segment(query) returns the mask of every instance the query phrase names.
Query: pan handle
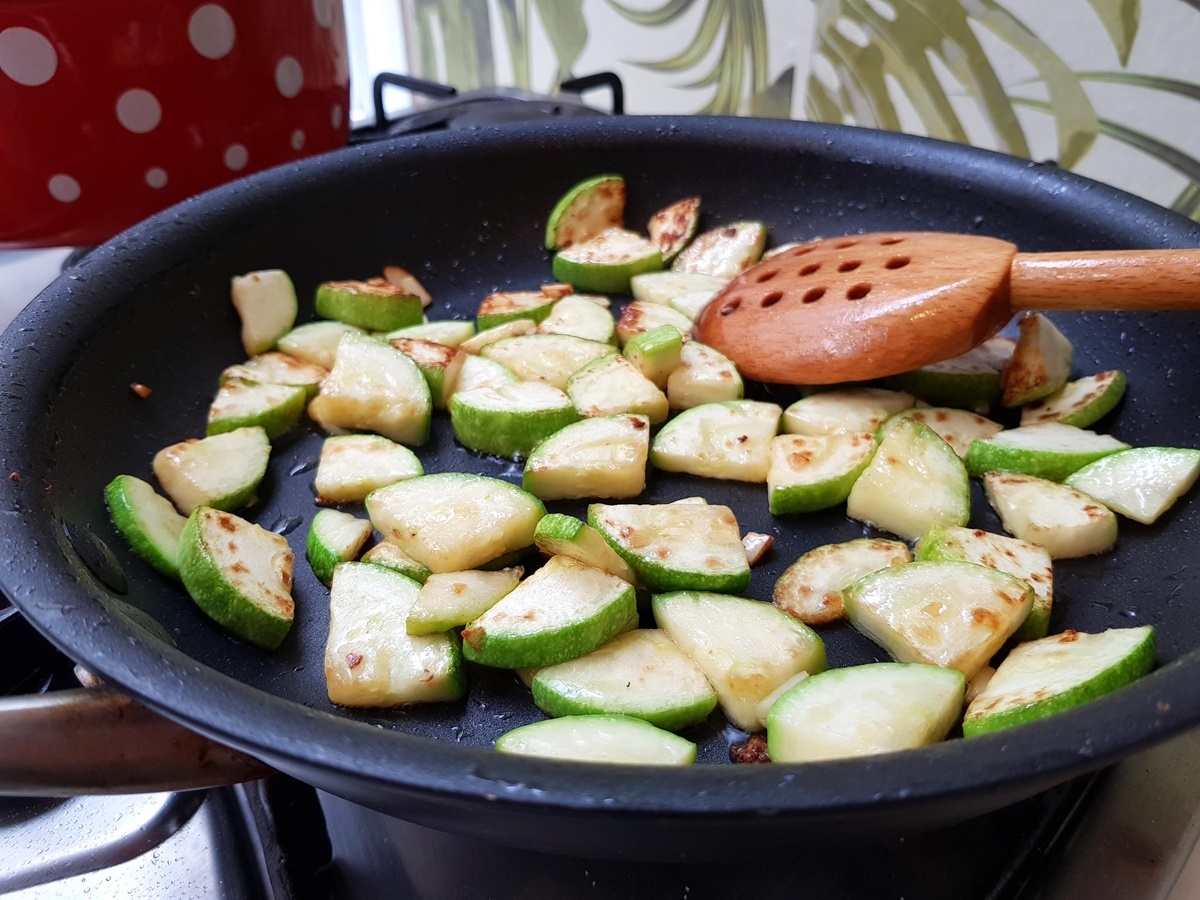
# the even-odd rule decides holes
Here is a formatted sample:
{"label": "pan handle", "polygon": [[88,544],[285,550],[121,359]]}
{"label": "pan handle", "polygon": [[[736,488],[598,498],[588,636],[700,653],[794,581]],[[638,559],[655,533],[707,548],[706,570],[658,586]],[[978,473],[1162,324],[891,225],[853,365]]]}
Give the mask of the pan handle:
{"label": "pan handle", "polygon": [[0,794],[31,796],[64,796],[82,794],[124,794],[199,789],[256,780],[274,773],[261,762],[183,728],[126,697],[102,687],[55,691],[43,694],[0,698]]}

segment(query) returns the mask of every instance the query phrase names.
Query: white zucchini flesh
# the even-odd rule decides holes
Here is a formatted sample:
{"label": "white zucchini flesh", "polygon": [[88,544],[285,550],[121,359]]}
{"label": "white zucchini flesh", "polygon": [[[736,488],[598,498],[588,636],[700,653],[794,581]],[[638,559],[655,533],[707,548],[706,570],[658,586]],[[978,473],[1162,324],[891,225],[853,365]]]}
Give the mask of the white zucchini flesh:
{"label": "white zucchini flesh", "polygon": [[[264,352],[242,363],[228,367],[220,374],[221,383],[233,380],[269,384],[279,384],[304,387],[309,396],[314,395],[328,373],[328,369],[279,352]],[[364,333],[357,333],[366,339]]]}
{"label": "white zucchini flesh", "polygon": [[545,516],[539,521],[535,534],[535,546],[545,556],[566,555],[615,575],[630,584],[636,584],[637,576],[624,560],[611,548],[598,531],[580,520],[564,514],[553,513]]}
{"label": "white zucchini flesh", "polygon": [[757,483],[766,482],[770,465],[771,440],[776,436],[782,409],[775,404],[740,400],[721,403],[702,404],[682,412],[662,428],[651,445],[650,463],[658,469],[706,477]]}
{"label": "white zucchini flesh", "polygon": [[803,670],[811,675],[826,669],[825,648],[820,638],[809,628],[769,604],[721,594],[683,591],[654,595],[652,603],[656,622],[669,636],[673,642],[693,659],[716,690],[722,709],[733,724],[746,731],[758,731],[757,707],[760,701],[785,681]]}
{"label": "white zucchini flesh", "polygon": [[548,316],[558,301],[556,297],[549,296],[539,291],[507,291],[490,294],[482,301],[477,311],[476,322],[478,330],[481,332],[513,320],[526,319],[539,323]]}
{"label": "white zucchini flesh", "polygon": [[678,295],[670,301],[670,307],[694,322],[717,294],[716,290],[700,290]]}
{"label": "white zucchini flesh", "polygon": [[465,341],[460,345],[460,349],[472,354],[480,354],[485,347],[505,339],[535,333],[538,324],[530,319],[517,319],[478,332],[475,336]]}
{"label": "white zucchini flesh", "polygon": [[482,356],[468,353],[464,358],[455,387],[455,392],[472,390],[483,387],[498,387],[502,385],[515,383],[519,380],[515,374],[506,367]]}
{"label": "white zucchini flesh", "polygon": [[435,342],[444,346],[458,347],[476,335],[476,329],[473,322],[461,320],[442,320],[428,322],[418,325],[409,326],[386,333],[384,337],[389,341],[399,338],[421,339]]}
{"label": "white zucchini flesh", "polygon": [[623,293],[628,291],[631,278],[639,273],[663,269],[660,250],[644,236],[622,228],[612,227],[589,239],[560,250],[552,259],[552,270],[557,279],[579,289],[607,293]]}
{"label": "white zucchini flesh", "polygon": [[431,394],[427,382],[414,362],[403,353],[387,344],[369,337],[349,333],[340,340],[334,367],[322,385],[320,393],[314,402],[318,407],[320,420],[338,428],[372,431],[399,443],[414,446],[422,444],[428,439],[432,408]]}
{"label": "white zucchini flesh", "polygon": [[154,474],[168,496],[185,515],[202,506],[228,510],[248,503],[265,474],[270,454],[270,443],[266,433],[261,427],[250,427],[199,439],[190,439],[167,447],[157,453],[153,462]]}
{"label": "white zucchini flesh", "polygon": [[1118,529],[1116,518],[1112,511],[1091,497],[1075,489],[1039,478],[1015,473],[987,473],[983,478],[986,495],[999,516],[1005,530],[1016,537],[1041,545],[1049,552],[1052,559],[1081,557],[1106,552],[1116,543]]}
{"label": "white zucchini flesh", "polygon": [[616,327],[617,337],[622,346],[626,345],[632,338],[669,324],[681,333],[685,341],[691,338],[692,323],[687,317],[664,305],[635,300],[627,305],[622,311]]}
{"label": "white zucchini flesh", "polygon": [[626,196],[625,182],[620,175],[606,174],[587,179],[575,185],[560,198],[548,217],[544,246],[549,250],[565,248],[589,239],[609,228],[623,225]]}
{"label": "white zucchini flesh", "polygon": [[371,522],[337,510],[326,509],[318,512],[311,522],[306,543],[306,555],[316,577],[327,586],[331,583],[335,567],[339,564],[356,558],[372,532]]}
{"label": "white zucchini flesh", "polygon": [[961,672],[927,665],[879,663],[831,670],[806,679],[774,703],[767,720],[768,749],[773,762],[806,762],[864,756],[926,746],[944,739],[957,722],[962,708],[965,682]]}
{"label": "white zucchini flesh", "polygon": [[439,344],[433,341],[419,338],[398,337],[389,340],[390,344],[410,358],[418,367],[430,388],[431,400],[435,409],[446,409],[450,398],[457,388],[458,377],[464,361],[470,354],[457,348]]}
{"label": "white zucchini flesh", "polygon": [[429,569],[419,563],[406,554],[394,544],[388,541],[381,541],[361,556],[361,562],[381,566],[397,572],[419,583],[423,583],[427,580],[431,573]]}
{"label": "white zucchini flesh", "polygon": [[537,498],[517,487],[497,479],[463,473],[445,473],[419,477],[377,490],[366,498],[367,511],[376,528],[385,538],[432,572],[451,572],[473,569],[511,552],[531,546],[537,523],[545,513],[545,508]]}
{"label": "white zucchini flesh", "polygon": [[488,345],[481,351],[482,355],[507,367],[522,380],[543,382],[565,391],[570,376],[595,359],[616,353],[616,348],[608,344],[562,334],[531,334],[510,338]]}
{"label": "white zucchini flesh", "polygon": [[968,409],[984,413],[1001,396],[1001,372],[1012,355],[1016,342],[1009,338],[992,338],[962,355],[910,372],[884,379],[887,386],[909,392],[932,405]]}
{"label": "white zucchini flesh", "polygon": [[585,417],[608,416],[623,414],[643,415],[653,424],[661,424],[667,419],[669,412],[667,397],[626,357],[619,355],[610,355],[598,359],[586,365],[568,379],[566,391],[579,414]]}
{"label": "white zucchini flesh", "polygon": [[382,707],[459,699],[465,691],[465,680],[457,640],[447,635],[409,636],[404,622],[419,593],[419,584],[386,568],[361,563],[344,563],[335,570],[330,598],[330,622],[324,660],[329,699],[339,705],[357,707]]}
{"label": "white zucchini flesh", "polygon": [[964,561],[911,562],[890,567],[867,576],[843,590],[845,613],[854,627],[888,651],[899,662],[925,663],[956,669],[969,679],[996,653],[1023,622],[1031,609],[1034,595],[1029,584],[1003,572]]}
{"label": "white zucchini flesh", "polygon": [[696,745],[686,739],[632,717],[587,715],[566,717],[541,721],[512,730],[496,740],[495,749],[500,752],[573,761],[639,765],[692,765],[696,758]]}
{"label": "white zucchini flesh", "polygon": [[1113,511],[1144,524],[1152,524],[1194,485],[1200,472],[1200,450],[1158,447],[1144,447],[1125,450],[1103,458],[1078,470],[1066,480],[1066,485],[1096,499]]}
{"label": "white zucchini flesh", "polygon": [[251,356],[271,349],[279,338],[288,332],[294,325],[298,309],[297,297],[293,283],[287,273],[280,269],[255,271],[231,279],[231,299],[242,321],[242,342],[247,354]]}
{"label": "white zucchini flesh", "polygon": [[964,736],[969,737],[1035,720],[1098,698],[1136,680],[1152,668],[1155,654],[1155,635],[1152,626],[1111,629],[1099,634],[1089,634],[1072,631],[1021,644],[1008,654],[986,686],[971,702],[963,721]]}
{"label": "white zucchini flesh", "polygon": [[951,446],[960,458],[966,459],[971,445],[975,440],[987,440],[1004,429],[1000,424],[970,411],[946,407],[929,407],[906,410],[903,415],[927,426]]}
{"label": "white zucchini flesh", "polygon": [[631,281],[631,292],[635,300],[669,306],[672,300],[682,295],[705,291],[714,293],[727,285],[730,279],[703,274],[665,271],[645,273],[635,276]]}
{"label": "white zucchini flesh", "polygon": [[454,433],[459,442],[473,450],[507,458],[527,456],[538,443],[579,419],[569,396],[552,385],[535,382],[516,382],[455,393],[450,402],[451,421]]}
{"label": "white zucchini flesh", "polygon": [[517,587],[524,569],[520,566],[493,571],[470,571],[429,575],[423,584],[406,620],[406,628],[410,635],[436,634],[463,625],[480,616]]}
{"label": "white zucchini flesh", "polygon": [[741,377],[733,363],[714,349],[693,341],[687,341],[681,348],[680,364],[669,374],[667,382],[667,395],[671,409],[688,409],[708,403],[739,400],[743,397],[744,385]]}
{"label": "white zucchini flesh", "polygon": [[180,537],[187,520],[178,513],[170,501],[160,495],[146,482],[129,475],[121,475],[110,482],[105,491],[106,502],[113,522],[134,551],[157,570],[175,579],[179,579],[178,554]]}
{"label": "white zucchini flesh", "polygon": [[664,325],[632,337],[624,346],[623,353],[648,380],[661,390],[666,388],[670,373],[680,364],[682,356],[683,337],[678,329],[670,325]]}
{"label": "white zucchini flesh", "polygon": [[967,465],[970,473],[977,476],[989,471],[1005,471],[1018,472],[1061,482],[1071,474],[1089,463],[1130,446],[1106,434],[1100,434],[1061,423],[1043,423],[1002,431],[989,438],[973,442],[967,454]]}
{"label": "white zucchini flesh", "polygon": [[783,574],[776,583],[773,594],[773,604],[808,625],[828,623],[844,617],[843,590],[868,575],[885,568],[911,561],[912,555],[907,545],[901,542],[875,538],[864,538],[846,542],[818,547],[800,556]]}
{"label": "white zucchini flesh", "polygon": [[262,426],[270,438],[279,437],[298,424],[306,405],[306,393],[303,387],[274,384],[262,384],[232,380],[221,385],[209,409],[206,433],[210,435],[222,433],[245,427]]}
{"label": "white zucchini flesh", "polygon": [[583,297],[567,296],[556,303],[551,311],[538,325],[537,334],[564,334],[604,343],[615,343],[615,322],[608,310]]}
{"label": "white zucchini flesh", "polygon": [[276,346],[278,350],[305,363],[318,366],[326,370],[331,369],[336,359],[337,346],[342,336],[348,333],[366,334],[362,329],[336,321],[318,321],[297,326],[278,339]]}
{"label": "white zucchini flesh", "polygon": [[1067,383],[1073,362],[1073,347],[1067,338],[1041,313],[1027,313],[1018,320],[1019,335],[1016,347],[1001,376],[1003,392],[1001,400],[1005,407],[1013,408],[1041,399],[1058,391]]}
{"label": "white zucchini flesh", "polygon": [[716,277],[731,279],[760,259],[766,242],[766,228],[761,222],[743,221],[709,230],[697,236],[676,258],[672,266],[673,272],[706,274]]}
{"label": "white zucchini flesh", "polygon": [[849,388],[820,392],[798,400],[786,409],[783,415],[782,429],[785,433],[805,435],[874,432],[892,415],[912,409],[916,401],[911,394],[874,388]]}
{"label": "white zucchini flesh", "polygon": [[908,539],[915,539],[935,525],[966,525],[970,514],[970,490],[966,467],[950,446],[926,426],[902,416],[887,423],[873,459],[854,484],[847,499],[847,515]]}
{"label": "white zucchini flesh", "polygon": [[619,415],[587,419],[568,425],[541,441],[527,459],[523,476],[523,488],[543,500],[598,498],[635,498],[645,489],[649,439],[649,421],[643,416]]}
{"label": "white zucchini flesh", "polygon": [[846,501],[855,482],[870,461],[876,447],[874,434],[865,432],[809,436],[792,434],[779,435],[771,440],[767,481],[769,510],[776,515],[802,513],[830,507]]}
{"label": "white zucchini flesh", "polygon": [[1124,374],[1117,369],[1072,381],[1056,392],[1040,400],[1022,407],[1020,424],[1024,426],[1050,422],[1058,422],[1085,428],[1097,421],[1113,409],[1124,395],[1127,383]]}
{"label": "white zucchini flesh", "polygon": [[700,197],[689,197],[676,202],[654,214],[647,224],[647,233],[651,241],[659,248],[665,263],[670,262],[687,244],[694,236],[698,227],[700,212]]}
{"label": "white zucchini flesh", "polygon": [[718,696],[697,665],[663,631],[656,629],[638,629],[621,634],[586,656],[540,669],[532,683],[533,702],[547,715],[558,717],[569,715],[630,715],[673,732],[703,720],[717,705]]}
{"label": "white zucchini flesh", "polygon": [[314,483],[318,504],[356,503],[363,501],[373,490],[424,474],[422,464],[411,450],[384,437],[376,435],[355,434],[329,437],[323,442]]}

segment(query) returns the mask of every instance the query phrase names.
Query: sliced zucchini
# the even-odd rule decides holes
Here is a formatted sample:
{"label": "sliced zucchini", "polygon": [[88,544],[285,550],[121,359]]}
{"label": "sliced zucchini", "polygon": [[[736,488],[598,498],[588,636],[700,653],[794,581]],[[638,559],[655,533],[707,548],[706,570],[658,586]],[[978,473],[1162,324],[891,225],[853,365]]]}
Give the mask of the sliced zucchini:
{"label": "sliced zucchini", "polygon": [[636,300],[627,305],[622,311],[616,327],[617,337],[623,347],[635,337],[666,325],[670,325],[680,332],[685,341],[691,337],[692,323],[687,317],[664,305]]}
{"label": "sliced zucchini", "polygon": [[692,591],[654,594],[652,602],[655,621],[699,667],[716,690],[722,710],[734,725],[746,731],[759,730],[757,704],[785,681],[800,672],[812,674],[826,670],[826,657],[823,642],[810,628],[768,604],[727,595]]}
{"label": "sliced zucchini", "polygon": [[697,749],[694,743],[639,719],[630,717],[589,715],[565,717],[541,721],[511,730],[495,740],[495,749],[503,753],[596,763],[644,765],[691,765],[695,762]]}
{"label": "sliced zucchini", "polygon": [[607,309],[581,296],[568,296],[557,302],[549,315],[544,318],[538,326],[537,333],[544,334],[564,334],[609,344],[616,344],[614,318]]}
{"label": "sliced zucchini", "polygon": [[775,404],[754,401],[738,400],[696,406],[681,413],[664,426],[655,438],[650,448],[650,463],[660,470],[685,473],[699,476],[756,483],[766,482],[770,465],[771,442],[777,433],[782,409]]}
{"label": "sliced zucchini", "polygon": [[871,460],[876,447],[874,434],[866,432],[810,436],[792,434],[780,435],[771,440],[767,479],[769,510],[774,515],[798,514],[827,508],[845,502],[856,481]]}
{"label": "sliced zucchini", "polygon": [[361,558],[361,562],[381,566],[397,572],[419,583],[423,584],[431,574],[429,569],[414,560],[392,543],[388,541],[381,541],[365,553]]}
{"label": "sliced zucchini", "polygon": [[698,229],[700,210],[700,197],[689,197],[676,202],[654,214],[648,222],[647,231],[650,239],[660,251],[664,264],[669,264],[694,237]]}
{"label": "sliced zucchini", "polygon": [[1053,422],[1085,428],[1093,424],[1113,409],[1124,395],[1126,388],[1126,378],[1120,370],[1112,370],[1071,382],[1047,397],[1022,407],[1020,424],[1023,426]]}
{"label": "sliced zucchini", "polygon": [[587,240],[612,227],[623,226],[626,189],[623,178],[619,175],[606,174],[587,179],[575,185],[560,198],[549,216],[545,236],[545,245],[548,250],[564,249]]}
{"label": "sliced zucchini", "polygon": [[467,353],[458,374],[455,390],[463,392],[483,387],[496,387],[507,384],[512,384],[519,381],[516,375],[506,367],[485,357]]}
{"label": "sliced zucchini", "polygon": [[908,392],[935,406],[944,406],[986,412],[1001,396],[1001,373],[1011,357],[1016,343],[1010,338],[993,338],[960,356],[907,373],[891,376],[883,381],[887,387]]}
{"label": "sliced zucchini", "polygon": [[874,388],[850,388],[830,390],[805,397],[790,405],[784,412],[782,427],[785,433],[804,435],[819,435],[845,433],[875,432],[890,416],[912,408],[916,400],[911,394]]}
{"label": "sliced zucchini", "polygon": [[1145,447],[1126,450],[1113,454],[1079,469],[1066,480],[1066,485],[1096,499],[1115,512],[1145,524],[1153,523],[1195,484],[1200,468],[1200,450],[1158,447]]}
{"label": "sliced zucchini", "polygon": [[565,391],[569,377],[584,366],[598,358],[616,353],[616,349],[608,344],[567,335],[543,334],[530,334],[510,338],[488,345],[481,351],[482,355],[505,366],[515,373],[521,380],[543,382]]}
{"label": "sliced zucchini", "polygon": [[374,279],[367,281],[332,281],[323,283],[317,288],[315,305],[318,316],[343,322],[369,330],[388,331],[422,323],[424,319],[423,306],[420,297],[383,279]]}
{"label": "sliced zucchini", "polygon": [[1110,629],[1097,635],[1071,631],[1021,644],[1008,654],[987,685],[972,701],[963,720],[963,736],[970,737],[1030,722],[1091,701],[1132,683],[1152,669],[1155,655],[1155,634],[1152,626]]}
{"label": "sliced zucchini", "polygon": [[631,584],[636,584],[637,576],[624,560],[611,548],[598,531],[580,520],[568,515],[553,513],[545,516],[539,521],[535,534],[535,546],[545,556],[565,555],[610,573]]}
{"label": "sliced zucchini", "polygon": [[668,418],[669,410],[667,397],[625,356],[611,355],[594,360],[570,376],[566,391],[581,416],[590,417],[632,414],[645,416],[651,424],[660,425]]}
{"label": "sliced zucchini", "polygon": [[654,591],[697,590],[737,593],[745,589],[750,582],[750,572],[736,519],[730,507],[710,504],[622,505],[591,504],[588,510],[588,521],[636,573],[640,582]]}
{"label": "sliced zucchini", "polygon": [[681,347],[681,363],[668,375],[667,394],[670,407],[674,409],[688,409],[708,403],[739,400],[744,396],[744,384],[733,363],[713,348],[690,340]]}
{"label": "sliced zucchini", "polygon": [[1053,559],[1081,557],[1106,552],[1115,544],[1117,537],[1117,521],[1114,513],[1092,498],[1072,488],[1036,477],[1014,473],[986,473],[983,478],[986,495],[998,514],[1006,531],[1015,536],[1044,547]]}
{"label": "sliced zucchini", "polygon": [[660,728],[675,731],[702,721],[717,705],[717,695],[697,665],[663,631],[656,629],[638,629],[621,634],[588,655],[540,669],[531,684],[534,703],[546,714],[553,717],[576,715],[625,715],[644,720]]}
{"label": "sliced zucchini", "polygon": [[554,556],[490,609],[469,623],[462,632],[465,658],[484,665],[505,668],[548,666],[586,655],[601,646],[621,631],[636,611],[636,599],[633,587],[620,578],[566,556]]}
{"label": "sliced zucchini", "polygon": [[558,299],[547,295],[540,291],[517,291],[499,292],[488,295],[481,303],[476,314],[477,331],[481,332],[515,320],[529,320],[535,323],[540,323],[550,314]]}
{"label": "sliced zucchini", "polygon": [[697,319],[704,309],[716,295],[717,291],[713,290],[704,290],[685,293],[670,300],[670,307],[683,315],[693,322]]}
{"label": "sliced zucchini", "polygon": [[475,336],[477,330],[473,322],[462,320],[443,320],[441,321],[432,321],[395,330],[386,334],[386,339],[406,338],[426,340],[450,347],[458,347]]}
{"label": "sliced zucchini", "polygon": [[309,398],[315,396],[329,370],[280,352],[267,352],[254,357],[243,363],[226,368],[221,374],[220,383],[231,381],[241,381],[262,384],[278,384],[303,387]]}
{"label": "sliced zucchini", "polygon": [[347,333],[365,334],[364,330],[338,321],[318,321],[295,327],[277,340],[276,348],[283,353],[305,363],[321,367],[326,370],[331,369],[336,358],[337,346],[342,336]]}
{"label": "sliced zucchini", "polygon": [[770,709],[767,722],[768,750],[773,762],[805,762],[865,756],[925,746],[943,740],[960,718],[966,681],[961,672],[929,665],[890,663],[878,663],[831,670],[809,677],[780,697]]}
{"label": "sliced zucchini", "polygon": [[146,482],[129,475],[119,475],[105,487],[105,498],[112,521],[133,550],[144,560],[163,574],[179,580],[178,555],[180,537],[187,520],[178,513],[170,501],[160,495]]}
{"label": "sliced zucchini", "polygon": [[585,419],[565,427],[541,441],[530,455],[524,468],[523,485],[526,490],[543,500],[598,498],[622,499],[636,497],[645,489],[650,425],[644,416],[619,415]]}
{"label": "sliced zucchini", "polygon": [[408,612],[406,627],[409,635],[424,635],[448,631],[476,619],[516,588],[523,574],[521,566],[490,571],[469,571],[429,575],[423,584],[415,602]]}
{"label": "sliced zucchini", "polygon": [[507,322],[501,325],[481,331],[460,345],[460,349],[472,354],[478,354],[489,345],[511,337],[532,334],[537,330],[537,324],[530,319],[523,318]]}
{"label": "sliced zucchini", "polygon": [[428,307],[433,303],[433,298],[416,277],[402,267],[391,265],[383,267],[383,277],[386,282],[406,292],[418,297],[424,309]]}
{"label": "sliced zucchini", "polygon": [[911,561],[912,556],[907,545],[901,542],[875,538],[863,538],[847,542],[818,547],[802,555],[787,569],[776,583],[773,594],[773,604],[806,624],[824,624],[844,617],[843,590],[868,575],[881,569]]}
{"label": "sliced zucchini", "polygon": [[418,338],[394,337],[389,342],[392,346],[406,355],[415,363],[428,384],[434,409],[446,409],[451,396],[457,388],[458,378],[465,359],[470,355],[457,348]]}
{"label": "sliced zucchini", "polygon": [[1053,570],[1050,556],[1044,547],[1021,539],[994,534],[978,529],[947,527],[932,529],[920,538],[915,554],[919,560],[964,560],[1008,573],[1028,583],[1034,589],[1034,602],[1029,614],[1015,634],[1017,640],[1033,640],[1047,635],[1053,600]]}
{"label": "sliced zucchini", "polygon": [[190,596],[207,615],[222,626],[253,644],[269,649],[277,648],[290,629],[294,616],[294,605],[291,595],[294,559],[286,538],[224,511],[201,506],[192,511],[180,537],[178,560],[180,577]]}
{"label": "sliced zucchini", "polygon": [[444,473],[418,477],[374,491],[366,500],[367,511],[377,530],[406,554],[433,572],[451,572],[472,569],[506,554],[531,546],[537,523],[545,513],[545,508],[536,497],[511,484],[497,479],[463,473]]}
{"label": "sliced zucchini", "polygon": [[871,462],[854,484],[847,499],[847,515],[908,539],[915,539],[935,525],[966,525],[970,515],[970,490],[966,467],[951,447],[928,427],[908,418],[901,417],[888,422],[880,432],[881,439]]}
{"label": "sliced zucchini", "polygon": [[670,373],[681,364],[683,337],[678,328],[671,325],[663,325],[634,336],[626,342],[623,351],[624,356],[632,362],[645,377],[661,390],[666,388]]}
{"label": "sliced zucchini", "polygon": [[305,409],[307,396],[304,388],[275,384],[260,384],[238,381],[226,381],[220,388],[208,411],[207,434],[211,436],[247,427],[261,426],[270,439],[278,438],[297,425]]}
{"label": "sliced zucchini", "polygon": [[614,226],[593,237],[558,251],[552,262],[552,269],[555,277],[579,290],[594,291],[604,294],[629,292],[631,278],[639,273],[662,270],[663,264],[661,254],[655,245],[641,235]]}
{"label": "sliced zucchini", "polygon": [[335,570],[330,598],[330,620],[324,660],[327,689],[330,701],[345,707],[385,707],[460,699],[467,687],[457,638],[444,634],[411,637],[406,631],[405,620],[418,595],[420,585],[400,574],[379,566],[345,562]]}
{"label": "sliced zucchini", "polygon": [[855,628],[884,648],[896,661],[931,664],[956,669],[968,679],[981,669],[1025,620],[1032,606],[1034,594],[1029,584],[1006,573],[965,561],[912,562],[887,568],[866,576],[843,591],[845,614]]}
{"label": "sliced zucchini", "polygon": [[200,439],[190,439],[167,447],[157,453],[153,462],[153,471],[162,488],[182,513],[189,514],[198,507],[210,507],[221,510],[231,510],[250,503],[266,472],[270,451],[270,443],[266,433],[261,427],[251,427]]}
{"label": "sliced zucchini", "polygon": [[669,306],[672,300],[683,295],[706,291],[715,293],[728,284],[729,279],[702,274],[663,271],[647,273],[635,276],[631,281],[631,292],[635,300]]}
{"label": "sliced zucchini", "polygon": [[1002,374],[1002,402],[1005,407],[1012,408],[1042,399],[1062,389],[1068,381],[1073,361],[1073,347],[1045,316],[1039,313],[1026,313],[1018,320],[1019,336],[1016,347]]}
{"label": "sliced zucchini", "polygon": [[314,483],[318,503],[325,504],[357,503],[363,501],[373,490],[424,474],[422,464],[411,450],[382,436],[362,434],[327,437],[323,443]]}
{"label": "sliced zucchini", "polygon": [[1001,431],[989,438],[975,441],[970,445],[966,461],[970,474],[977,477],[986,472],[1003,471],[1021,473],[1060,482],[1085,465],[1129,447],[1115,438],[1060,423],[1044,423]]}
{"label": "sliced zucchini", "polygon": [[764,223],[753,221],[743,221],[709,230],[696,237],[675,259],[671,271],[704,274],[731,279],[760,259],[766,243],[767,232]]}
{"label": "sliced zucchini", "polygon": [[337,510],[327,509],[318,511],[311,523],[306,540],[306,556],[315,575],[326,587],[331,584],[335,567],[341,563],[356,559],[372,532],[372,526],[369,521]]}
{"label": "sliced zucchini", "polygon": [[425,443],[429,435],[432,407],[431,392],[422,373],[410,358],[390,345],[362,335],[348,334],[340,342],[334,367],[322,385],[320,395],[314,400],[320,421],[340,428],[372,431],[399,443],[415,446]]}
{"label": "sliced zucchini", "polygon": [[975,440],[986,440],[1003,430],[1002,426],[995,422],[971,411],[946,407],[930,407],[906,410],[903,415],[927,426],[948,443],[960,458],[966,459],[971,445]]}
{"label": "sliced zucchini", "polygon": [[231,299],[242,321],[242,343],[249,357],[273,349],[277,340],[293,327],[298,312],[298,304],[294,285],[286,272],[276,269],[252,272],[231,278]]}
{"label": "sliced zucchini", "polygon": [[555,386],[533,382],[518,382],[494,387],[485,387],[453,394],[450,404],[451,422],[456,438],[469,449],[507,458],[527,456],[539,442],[580,418],[569,397]]}

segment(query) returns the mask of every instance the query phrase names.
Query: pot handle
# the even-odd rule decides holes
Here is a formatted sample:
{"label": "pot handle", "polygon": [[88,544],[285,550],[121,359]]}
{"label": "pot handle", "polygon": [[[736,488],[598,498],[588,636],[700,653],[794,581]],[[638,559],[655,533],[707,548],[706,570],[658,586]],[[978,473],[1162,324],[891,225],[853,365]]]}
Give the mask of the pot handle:
{"label": "pot handle", "polygon": [[195,733],[156,714],[132,700],[102,686],[0,698],[0,794],[31,796],[65,796],[81,794],[125,794],[199,789],[256,780],[275,773],[259,761]]}

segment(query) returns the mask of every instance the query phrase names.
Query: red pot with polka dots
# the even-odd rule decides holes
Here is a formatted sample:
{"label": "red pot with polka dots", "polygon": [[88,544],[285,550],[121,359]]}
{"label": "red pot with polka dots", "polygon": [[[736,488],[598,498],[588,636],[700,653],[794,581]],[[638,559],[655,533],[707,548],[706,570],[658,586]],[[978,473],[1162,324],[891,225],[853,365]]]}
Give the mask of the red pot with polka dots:
{"label": "red pot with polka dots", "polygon": [[3,0],[0,11],[0,248],[96,245],[139,220],[186,197],[244,174],[347,144],[349,72],[342,7],[339,0]]}

